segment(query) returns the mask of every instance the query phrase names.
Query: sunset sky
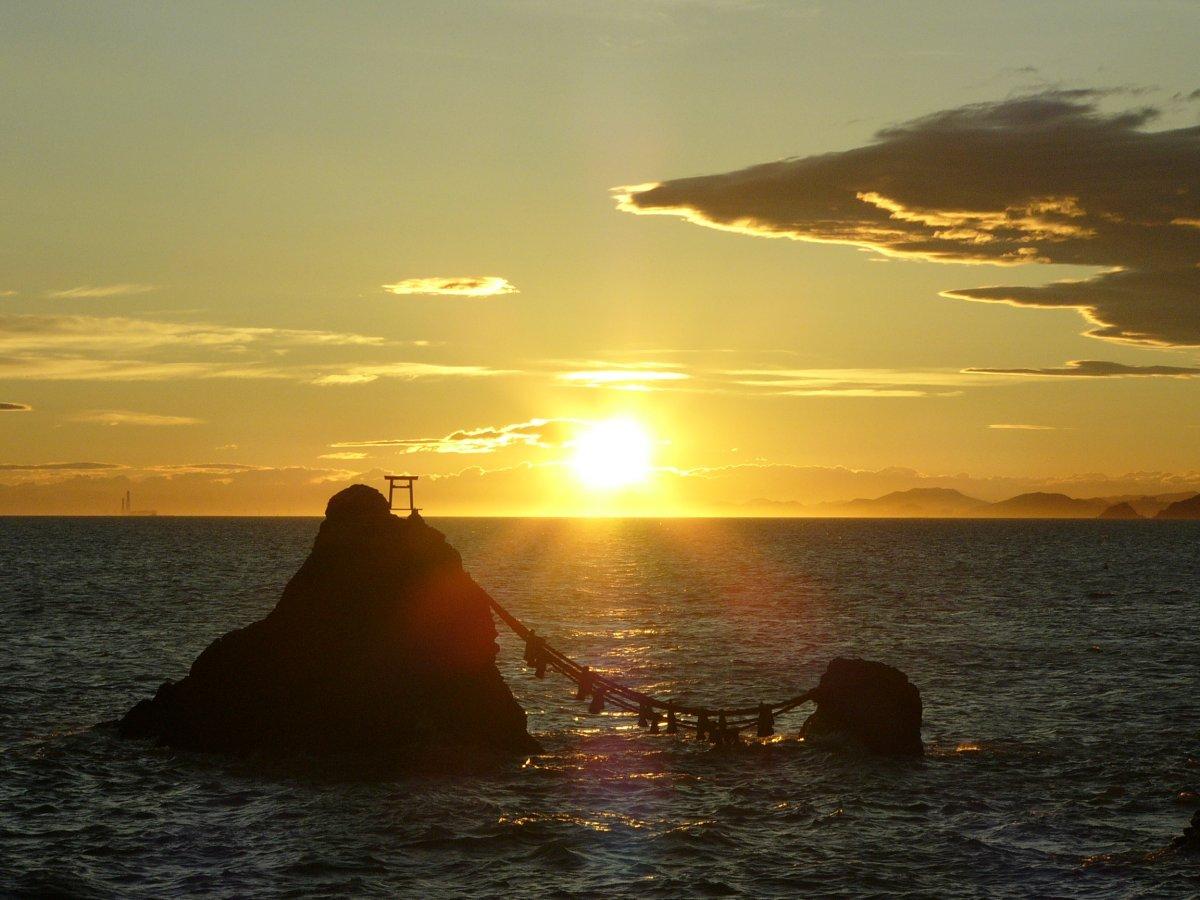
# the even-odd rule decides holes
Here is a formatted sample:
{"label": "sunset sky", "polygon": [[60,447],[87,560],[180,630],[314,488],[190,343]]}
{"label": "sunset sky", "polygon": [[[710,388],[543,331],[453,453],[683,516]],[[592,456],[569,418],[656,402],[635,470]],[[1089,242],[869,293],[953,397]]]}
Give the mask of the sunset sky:
{"label": "sunset sky", "polygon": [[759,498],[812,504],[922,485],[951,486],[990,500],[1035,487],[1082,495],[1200,487],[1200,77],[1195,64],[1200,5],[1189,2],[974,3],[655,0],[598,3],[500,0],[491,3],[5,4],[0,10],[0,228],[0,513],[115,513],[124,490],[159,513],[316,513],[340,485],[393,472],[421,473],[417,499],[433,513],[735,513]]}

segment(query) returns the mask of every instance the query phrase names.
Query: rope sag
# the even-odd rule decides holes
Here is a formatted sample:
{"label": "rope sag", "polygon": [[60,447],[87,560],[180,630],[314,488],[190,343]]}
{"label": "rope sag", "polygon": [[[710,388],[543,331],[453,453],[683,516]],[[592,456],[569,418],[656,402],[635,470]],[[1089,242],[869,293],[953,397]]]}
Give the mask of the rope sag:
{"label": "rope sag", "polygon": [[638,714],[640,726],[657,732],[665,714],[665,733],[675,733],[681,728],[696,731],[698,739],[720,744],[736,740],[741,731],[753,727],[760,738],[774,734],[774,718],[813,699],[814,689],[774,704],[761,703],[753,707],[716,709],[700,706],[680,704],[671,699],[663,700],[632,689],[596,672],[572,659],[553,647],[490,597],[491,610],[525,643],[524,660],[538,678],[544,677],[548,668],[562,674],[577,684],[576,701],[590,700],[589,712],[600,713],[607,705]]}

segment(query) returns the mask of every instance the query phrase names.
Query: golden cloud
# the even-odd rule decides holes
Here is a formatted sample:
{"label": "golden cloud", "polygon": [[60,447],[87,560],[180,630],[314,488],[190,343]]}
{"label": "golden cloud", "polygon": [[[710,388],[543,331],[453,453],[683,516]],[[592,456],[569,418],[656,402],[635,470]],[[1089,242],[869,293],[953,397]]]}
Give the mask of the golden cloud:
{"label": "golden cloud", "polygon": [[687,381],[692,377],[684,372],[629,368],[627,369],[609,369],[574,371],[559,373],[556,377],[560,380],[574,385],[594,388],[601,387],[613,387],[621,389],[638,388],[647,389],[647,383],[651,384]]}
{"label": "golden cloud", "polygon": [[406,279],[399,282],[382,286],[385,291],[398,295],[436,295],[470,297],[488,297],[507,294],[518,293],[517,288],[503,277],[497,276],[460,276],[458,277],[430,277]]}
{"label": "golden cloud", "polygon": [[561,418],[555,419],[537,419],[500,426],[487,426],[471,429],[462,429],[441,437],[425,438],[405,438],[339,442],[330,446],[336,448],[375,447],[395,447],[406,453],[426,452],[444,454],[485,454],[516,446],[550,448],[568,445],[582,420]]}
{"label": "golden cloud", "polygon": [[385,377],[403,380],[434,379],[458,377],[475,378],[516,374],[511,371],[473,365],[448,365],[417,362],[399,362],[385,364],[352,366],[342,371],[321,375],[312,380],[313,384],[325,386],[369,383]]}
{"label": "golden cloud", "polygon": [[184,426],[202,424],[203,420],[190,417],[144,413],[122,410],[96,410],[80,413],[70,417],[70,421],[111,426],[146,426],[161,427]]}

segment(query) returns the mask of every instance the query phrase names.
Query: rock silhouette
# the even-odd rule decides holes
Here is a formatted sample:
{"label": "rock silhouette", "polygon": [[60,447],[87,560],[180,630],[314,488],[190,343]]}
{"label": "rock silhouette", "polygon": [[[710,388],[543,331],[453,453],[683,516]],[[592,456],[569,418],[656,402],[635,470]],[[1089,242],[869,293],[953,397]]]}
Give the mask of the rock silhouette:
{"label": "rock silhouette", "polygon": [[457,747],[483,751],[534,752],[541,748],[526,730],[526,718],[495,666],[496,633],[487,595],[463,569],[459,554],[417,514],[403,519],[392,515],[382,494],[366,485],[353,485],[330,499],[311,553],[287,585],[276,607],[263,619],[220,637],[200,654],[183,680],[164,683],[153,697],[134,706],[118,724],[122,735],[153,738],[179,748],[238,753],[364,753],[402,761],[407,752],[424,748]]}
{"label": "rock silhouette", "polygon": [[882,663],[851,658],[837,658],[831,661],[812,694],[818,709],[803,723],[800,734],[807,739],[848,739],[875,753],[890,755],[919,755],[923,753],[921,735],[922,705],[919,691],[900,670]]}
{"label": "rock silhouette", "polygon": [[1112,505],[1105,509],[1098,517],[1102,519],[1141,519],[1142,517],[1133,507],[1129,502],[1121,502]]}
{"label": "rock silhouette", "polygon": [[1200,493],[1192,497],[1172,503],[1157,513],[1155,518],[1162,519],[1200,519]]}

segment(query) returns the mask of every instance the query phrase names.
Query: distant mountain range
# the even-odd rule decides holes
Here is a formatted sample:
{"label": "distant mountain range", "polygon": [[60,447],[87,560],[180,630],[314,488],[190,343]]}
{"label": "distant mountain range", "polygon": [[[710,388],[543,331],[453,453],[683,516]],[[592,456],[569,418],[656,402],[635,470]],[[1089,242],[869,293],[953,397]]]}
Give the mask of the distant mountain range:
{"label": "distant mountain range", "polygon": [[1200,519],[1200,495],[1192,492],[1151,495],[1130,495],[1084,498],[1074,498],[1062,493],[1029,492],[996,502],[985,501],[948,488],[915,488],[909,490],[895,491],[873,499],[864,498],[808,505],[792,502],[756,500],[744,506],[775,515],[783,514],[837,517],[888,518],[1082,518],[1135,519],[1139,518]]}
{"label": "distant mountain range", "polygon": [[916,488],[902,491],[895,491],[875,499],[860,498],[840,503],[824,504],[832,514],[868,517],[969,517],[981,515],[991,504],[964,494],[954,489],[942,488]]}

